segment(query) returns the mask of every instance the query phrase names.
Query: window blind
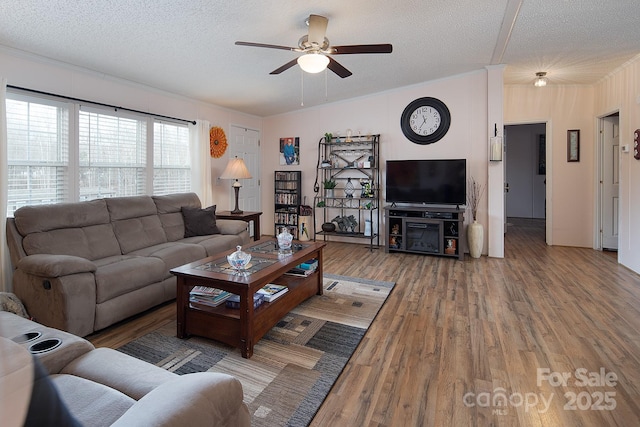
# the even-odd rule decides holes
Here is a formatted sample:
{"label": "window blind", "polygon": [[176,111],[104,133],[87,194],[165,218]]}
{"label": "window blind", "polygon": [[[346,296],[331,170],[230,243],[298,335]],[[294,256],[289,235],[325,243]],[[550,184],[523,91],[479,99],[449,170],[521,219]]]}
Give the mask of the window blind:
{"label": "window blind", "polygon": [[106,197],[118,197],[145,194],[146,184],[146,121],[134,118],[125,117],[82,109],[79,113],[78,133],[79,137],[79,200],[88,200]]}
{"label": "window blind", "polygon": [[153,194],[158,195],[186,192],[191,191],[191,174],[190,161],[189,130],[187,126],[161,122],[154,122],[154,156]]}
{"label": "window blind", "polygon": [[19,99],[7,99],[7,117],[8,193],[7,216],[13,216],[13,211],[22,206],[64,202],[68,199],[69,157],[69,116],[66,104],[28,101]]}

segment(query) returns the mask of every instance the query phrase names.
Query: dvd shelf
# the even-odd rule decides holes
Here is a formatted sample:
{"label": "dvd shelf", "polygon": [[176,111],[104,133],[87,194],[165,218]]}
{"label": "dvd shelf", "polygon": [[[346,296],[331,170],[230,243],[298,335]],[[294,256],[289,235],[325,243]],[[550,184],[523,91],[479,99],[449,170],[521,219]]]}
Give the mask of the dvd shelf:
{"label": "dvd shelf", "polygon": [[276,237],[281,231],[282,227],[287,227],[295,239],[298,239],[298,231],[299,209],[301,198],[301,171],[275,171],[274,180],[274,200],[275,204],[274,221],[274,229]]}

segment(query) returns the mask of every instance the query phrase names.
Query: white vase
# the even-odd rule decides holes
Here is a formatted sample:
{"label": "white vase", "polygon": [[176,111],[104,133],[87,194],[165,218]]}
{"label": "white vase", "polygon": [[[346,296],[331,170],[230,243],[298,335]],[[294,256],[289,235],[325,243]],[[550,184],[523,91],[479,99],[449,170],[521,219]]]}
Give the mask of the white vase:
{"label": "white vase", "polygon": [[467,244],[468,242],[470,256],[473,258],[480,258],[482,253],[484,234],[483,225],[474,220],[474,222],[468,225],[467,230]]}
{"label": "white vase", "polygon": [[365,221],[365,225],[364,236],[369,237],[373,236],[372,235],[372,233],[371,220],[367,219]]}
{"label": "white vase", "polygon": [[310,237],[312,218],[311,216],[299,216],[299,231],[298,235],[300,241],[309,241]]}

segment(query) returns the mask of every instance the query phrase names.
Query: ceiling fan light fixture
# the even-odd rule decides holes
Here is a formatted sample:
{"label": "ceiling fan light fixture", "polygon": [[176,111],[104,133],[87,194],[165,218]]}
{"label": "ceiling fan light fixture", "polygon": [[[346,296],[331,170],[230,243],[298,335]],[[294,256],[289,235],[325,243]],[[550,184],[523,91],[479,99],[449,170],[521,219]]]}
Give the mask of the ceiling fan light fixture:
{"label": "ceiling fan light fixture", "polygon": [[318,73],[326,69],[326,68],[329,63],[329,58],[323,54],[315,53],[308,53],[298,57],[297,62],[302,70],[309,73]]}
{"label": "ceiling fan light fixture", "polygon": [[547,85],[548,81],[549,80],[545,77],[547,73],[545,72],[537,72],[536,74],[536,78],[534,82],[534,86],[537,87],[543,87]]}

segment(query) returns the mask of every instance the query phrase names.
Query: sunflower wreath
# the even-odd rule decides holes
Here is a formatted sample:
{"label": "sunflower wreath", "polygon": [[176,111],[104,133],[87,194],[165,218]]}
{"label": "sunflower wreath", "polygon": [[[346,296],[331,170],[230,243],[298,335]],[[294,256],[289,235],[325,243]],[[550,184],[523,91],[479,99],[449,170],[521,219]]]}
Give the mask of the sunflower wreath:
{"label": "sunflower wreath", "polygon": [[219,127],[211,127],[210,132],[210,151],[211,157],[218,158],[222,157],[225,152],[227,148],[227,140],[223,129]]}

